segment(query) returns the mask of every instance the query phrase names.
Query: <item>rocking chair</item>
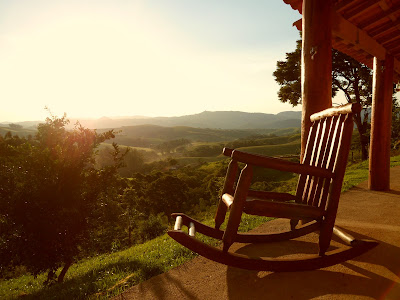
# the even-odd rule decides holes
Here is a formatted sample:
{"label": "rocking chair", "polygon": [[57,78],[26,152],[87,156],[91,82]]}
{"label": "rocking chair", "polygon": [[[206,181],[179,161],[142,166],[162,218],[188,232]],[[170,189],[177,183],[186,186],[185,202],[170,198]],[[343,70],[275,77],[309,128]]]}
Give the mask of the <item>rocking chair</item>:
{"label": "rocking chair", "polygon": [[[222,154],[231,157],[222,194],[215,218],[215,228],[207,226],[182,213],[175,213],[176,220],[174,229],[167,232],[171,237],[189,249],[205,257],[220,263],[245,269],[276,271],[298,271],[318,269],[336,264],[353,258],[375,247],[377,242],[356,239],[334,226],[350,146],[353,127],[352,114],[360,112],[362,107],[358,104],[349,104],[327,109],[311,116],[312,125],[309,132],[306,148],[302,163],[297,163],[281,159],[262,156],[225,148]],[[247,243],[260,243],[284,241],[305,235],[319,230],[319,254],[301,259],[279,259],[260,257],[252,257],[227,251],[234,242]],[[254,166],[300,174],[296,194],[250,190]],[[247,214],[290,219],[290,231],[272,234],[239,233],[238,229],[243,211]],[[208,236],[222,240],[223,244],[222,250],[203,243],[194,237],[196,231]],[[327,253],[333,233],[350,247],[341,248]],[[229,208],[230,212],[225,232],[219,229]],[[189,228],[188,235],[182,230],[182,224]],[[246,164],[240,171],[238,162]]]}

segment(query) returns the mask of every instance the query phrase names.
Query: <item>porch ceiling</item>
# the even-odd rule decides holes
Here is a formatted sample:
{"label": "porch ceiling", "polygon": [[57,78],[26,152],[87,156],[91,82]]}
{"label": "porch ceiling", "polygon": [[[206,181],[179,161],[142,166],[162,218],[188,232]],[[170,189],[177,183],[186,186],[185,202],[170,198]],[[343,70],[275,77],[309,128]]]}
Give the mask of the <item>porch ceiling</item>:
{"label": "porch ceiling", "polygon": [[[334,10],[332,18],[332,32],[333,36],[332,47],[354,58],[372,68],[373,60],[373,56],[383,61],[386,53],[393,55],[395,59],[395,70],[397,80],[400,76],[400,0],[333,0],[334,4]],[[282,0],[287,4],[302,14],[302,0]],[[301,30],[302,23],[301,19],[292,24]]]}

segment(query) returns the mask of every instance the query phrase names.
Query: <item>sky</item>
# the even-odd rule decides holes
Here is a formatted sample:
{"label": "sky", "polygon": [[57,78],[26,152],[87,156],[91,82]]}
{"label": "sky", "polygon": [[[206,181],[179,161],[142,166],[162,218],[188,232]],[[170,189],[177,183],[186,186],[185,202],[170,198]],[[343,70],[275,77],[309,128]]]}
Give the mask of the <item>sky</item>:
{"label": "sky", "polygon": [[285,53],[293,51],[300,33],[291,25],[302,16],[281,0],[95,0],[16,0],[10,1],[0,0],[0,97],[2,105],[0,112],[0,122],[13,122],[31,120],[44,120],[49,114],[45,106],[55,115],[67,114],[69,118],[92,118],[141,115],[146,116],[176,116],[200,113],[204,111],[236,111],[274,113],[282,111],[301,109],[280,102],[277,97],[279,87],[272,76],[277,60],[285,60]]}

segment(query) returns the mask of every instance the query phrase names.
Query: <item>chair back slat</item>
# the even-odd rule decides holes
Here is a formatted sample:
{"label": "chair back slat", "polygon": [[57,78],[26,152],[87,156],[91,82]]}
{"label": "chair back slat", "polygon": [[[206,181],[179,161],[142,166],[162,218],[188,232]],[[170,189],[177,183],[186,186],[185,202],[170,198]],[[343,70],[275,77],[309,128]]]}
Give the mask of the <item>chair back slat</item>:
{"label": "chair back slat", "polygon": [[[306,165],[309,165],[311,160],[312,151],[309,149],[313,147],[313,145],[315,140],[317,129],[316,127],[312,126],[309,131],[309,133],[306,146],[305,153],[303,157],[302,163]],[[303,202],[303,195],[306,184],[307,179],[308,181],[308,176],[306,175],[300,175],[299,178],[297,186],[296,197],[296,202]]]}
{"label": "chair back slat", "polygon": [[[327,166],[332,148],[334,145],[334,141],[333,139],[335,132],[336,127],[338,123],[338,117],[333,116],[333,117],[325,119],[325,123],[324,142],[323,147],[320,148],[321,158],[320,162],[319,167],[327,168]],[[325,182],[330,181],[320,177],[318,179],[317,186],[314,193],[309,201],[310,204],[314,206],[319,206],[323,189],[325,185]]]}
{"label": "chair back slat", "polygon": [[[338,153],[340,140],[341,140],[344,128],[344,122],[346,118],[346,115],[340,115],[337,119],[336,125],[334,128],[333,132],[331,145],[327,154],[327,163],[324,167],[333,171],[334,167],[336,163],[337,159],[346,159],[347,162],[347,157],[342,158],[337,155]],[[329,194],[329,190],[332,180],[325,180],[323,188],[321,191],[321,193],[318,206],[324,208],[326,207],[327,198]]]}
{"label": "chair back slat", "polygon": [[[310,149],[312,152],[310,156],[311,158],[309,164],[313,166],[316,166],[318,161],[319,156],[319,152],[320,146],[322,139],[320,138],[323,133],[324,128],[323,127],[323,120],[319,120],[312,125],[316,127],[316,140],[315,138],[314,145]],[[310,201],[311,195],[316,184],[316,177],[307,175],[307,177],[305,187],[302,198],[302,202],[306,204],[310,204]]]}
{"label": "chair back slat", "polygon": [[[303,160],[303,164],[325,168],[335,173],[335,167],[338,160],[347,160],[348,149],[344,158],[340,148],[349,146],[351,138],[352,126],[351,114],[354,109],[360,109],[360,107],[354,104],[350,104],[336,109],[330,109],[318,114],[311,116],[313,122],[309,132],[309,135]],[[320,177],[316,177],[308,175],[300,175],[297,188],[296,197],[298,202],[326,209],[331,183],[335,179],[327,179]]]}
{"label": "chair back slat", "polygon": [[[321,167],[325,167],[326,161],[326,151],[329,146],[328,140],[330,133],[330,126],[332,122],[332,118],[328,118],[320,122],[322,123],[322,128],[321,137],[318,149],[314,166]],[[319,177],[313,179],[313,183],[311,191],[308,197],[308,205],[318,206],[319,200],[324,179]]]}

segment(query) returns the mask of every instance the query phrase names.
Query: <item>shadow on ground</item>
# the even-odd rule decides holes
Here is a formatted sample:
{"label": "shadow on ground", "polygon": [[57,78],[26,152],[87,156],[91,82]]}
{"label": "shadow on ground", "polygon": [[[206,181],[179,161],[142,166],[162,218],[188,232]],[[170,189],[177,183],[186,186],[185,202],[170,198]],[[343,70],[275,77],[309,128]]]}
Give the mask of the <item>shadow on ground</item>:
{"label": "shadow on ground", "polygon": [[[333,267],[313,271],[276,273],[263,271],[246,271],[231,267],[227,268],[228,299],[254,299],[262,294],[267,299],[297,299],[301,300],[318,298],[329,295],[349,295],[370,297],[374,299],[386,299],[387,295],[392,295],[387,299],[400,299],[400,280],[398,276],[400,272],[400,248],[379,240],[379,245],[370,251],[352,260]],[[278,243],[253,245],[248,245],[238,249],[236,253],[251,255],[262,253],[266,256],[271,257],[285,256],[293,253],[314,254],[319,250],[317,244],[313,242],[292,240]],[[347,230],[346,231],[358,238],[369,238]],[[391,278],[387,278],[387,269],[392,274]],[[373,267],[365,268],[366,264],[373,265]],[[286,285],[282,285],[282,281],[286,281]],[[331,251],[337,247],[330,247]]]}

